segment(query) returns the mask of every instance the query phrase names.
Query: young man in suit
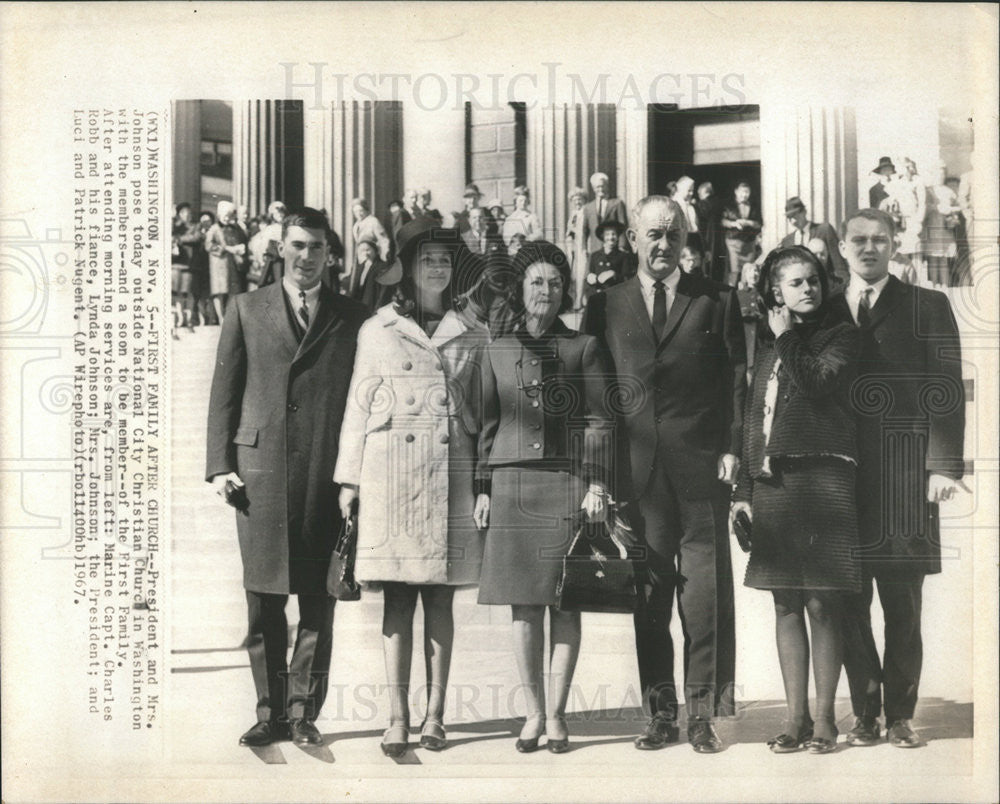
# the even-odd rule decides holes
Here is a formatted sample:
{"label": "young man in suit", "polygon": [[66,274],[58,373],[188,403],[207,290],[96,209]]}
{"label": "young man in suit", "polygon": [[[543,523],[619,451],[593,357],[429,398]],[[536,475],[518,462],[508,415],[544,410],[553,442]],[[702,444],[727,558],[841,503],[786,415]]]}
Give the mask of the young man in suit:
{"label": "young man in suit", "polygon": [[[221,331],[209,406],[206,478],[235,509],[249,617],[249,660],[257,694],[257,723],[240,738],[241,745],[259,746],[290,737],[298,745],[316,745],[324,742],[315,724],[325,698],[332,645],[333,599],[327,595],[325,583],[330,556],[341,521],[333,475],[340,429],[352,372],[358,330],[368,314],[360,304],[332,292],[320,282],[328,254],[329,225],[323,213],[307,208],[285,218],[279,251],[285,265],[282,280],[262,289],[234,297]],[[289,593],[298,595],[299,625],[290,665],[287,660],[286,604]]]}
{"label": "young man in suit", "polygon": [[[889,273],[895,232],[892,218],[882,211],[862,208],[844,221],[839,248],[852,273],[845,294],[834,299],[831,315],[857,325],[862,331],[860,372],[852,390],[857,412],[859,452],[858,483],[858,519],[863,591],[849,600],[845,628],[845,664],[856,721],[846,740],[853,745],[873,745],[880,741],[879,717],[884,708],[888,741],[896,747],[916,747],[922,742],[911,726],[917,697],[922,661],[921,616],[922,588],[925,575],[942,571],[938,503],[951,499],[962,485],[965,402],[957,324],[945,294],[904,284]],[[881,665],[872,630],[870,613],[874,581],[877,585],[885,623],[885,647]]]}
{"label": "young man in suit", "polygon": [[[595,195],[594,200],[587,203],[584,207],[583,235],[586,240],[588,254],[601,249],[602,244],[597,231],[600,225],[607,222],[616,221],[627,228],[628,224],[628,215],[624,202],[618,198],[610,198],[610,180],[606,173],[598,172],[591,177],[590,182]],[[624,233],[619,241],[619,248],[623,250],[629,248]]]}
{"label": "young man in suit", "polygon": [[641,750],[659,749],[678,739],[678,699],[673,676],[674,650],[669,630],[674,594],[685,637],[684,663],[689,742],[698,753],[712,753],[723,749],[711,718],[732,715],[735,660],[733,585],[728,528],[729,496],[737,474],[746,386],[744,330],[735,289],[677,269],[687,232],[685,213],[666,196],[649,196],[636,205],[627,235],[638,260],[638,275],[589,299],[581,329],[600,338],[612,355],[623,399],[620,413],[629,456],[620,462],[616,496],[635,501],[638,515],[634,522],[645,541],[648,580],[634,619],[642,694],[652,716],[634,744]]}
{"label": "young man in suit", "polygon": [[781,240],[780,247],[785,248],[795,245],[809,246],[810,240],[821,239],[826,245],[826,257],[821,259],[826,268],[831,290],[843,288],[847,283],[849,276],[847,265],[839,251],[839,236],[832,225],[825,223],[816,223],[809,220],[807,209],[799,196],[793,196],[786,201],[785,215],[793,230]]}

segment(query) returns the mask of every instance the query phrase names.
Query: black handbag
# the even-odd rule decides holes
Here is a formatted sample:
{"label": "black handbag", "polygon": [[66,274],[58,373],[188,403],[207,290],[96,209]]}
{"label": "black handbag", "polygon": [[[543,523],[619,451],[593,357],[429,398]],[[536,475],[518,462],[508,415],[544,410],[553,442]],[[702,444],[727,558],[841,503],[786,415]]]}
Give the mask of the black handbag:
{"label": "black handbag", "polygon": [[563,559],[562,574],[557,587],[557,607],[561,611],[616,613],[634,613],[638,602],[636,570],[633,554],[637,542],[627,522],[613,506],[609,512],[607,521],[590,523],[582,513],[568,519],[574,533],[568,553]]}
{"label": "black handbag", "polygon": [[354,577],[354,568],[356,549],[357,516],[354,514],[343,521],[338,539],[331,554],[326,581],[326,586],[328,594],[340,601],[355,601],[360,599],[360,587]]}

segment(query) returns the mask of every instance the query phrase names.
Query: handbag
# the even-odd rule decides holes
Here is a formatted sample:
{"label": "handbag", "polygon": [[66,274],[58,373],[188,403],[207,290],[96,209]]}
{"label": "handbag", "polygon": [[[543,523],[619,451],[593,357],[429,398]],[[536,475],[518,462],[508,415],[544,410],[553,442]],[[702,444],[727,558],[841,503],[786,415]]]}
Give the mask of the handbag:
{"label": "handbag", "polygon": [[354,577],[354,567],[356,548],[357,515],[353,514],[343,521],[337,541],[331,554],[327,575],[326,586],[328,594],[340,601],[355,601],[360,599],[360,587]]}
{"label": "handbag", "polygon": [[574,534],[569,550],[563,560],[562,574],[557,586],[557,607],[561,611],[616,613],[634,613],[638,602],[636,568],[631,549],[637,544],[634,534],[616,506],[611,506],[607,521],[588,523],[583,512],[568,518]]}

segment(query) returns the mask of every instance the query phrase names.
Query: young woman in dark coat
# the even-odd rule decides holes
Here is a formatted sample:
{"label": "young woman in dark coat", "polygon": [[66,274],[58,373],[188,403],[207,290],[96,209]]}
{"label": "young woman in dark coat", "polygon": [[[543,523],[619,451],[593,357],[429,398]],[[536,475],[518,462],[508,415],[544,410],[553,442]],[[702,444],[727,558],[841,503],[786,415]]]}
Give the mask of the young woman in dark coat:
{"label": "young woman in dark coat", "polygon": [[[834,700],[842,664],[840,625],[842,593],[860,590],[855,492],[857,455],[854,419],[850,404],[850,386],[856,373],[859,336],[854,325],[825,323],[828,294],[826,275],[816,257],[802,246],[773,250],[763,266],[757,288],[768,310],[761,324],[755,373],[745,418],[743,460],[734,497],[733,518],[742,511],[752,518],[752,547],[744,584],[771,591],[775,602],[777,647],[789,711],[783,731],[768,744],[776,754],[807,748],[812,754],[834,751],[837,735],[834,717]],[[810,646],[817,698],[815,723],[809,713],[808,683]],[[812,645],[805,629],[808,614]]]}

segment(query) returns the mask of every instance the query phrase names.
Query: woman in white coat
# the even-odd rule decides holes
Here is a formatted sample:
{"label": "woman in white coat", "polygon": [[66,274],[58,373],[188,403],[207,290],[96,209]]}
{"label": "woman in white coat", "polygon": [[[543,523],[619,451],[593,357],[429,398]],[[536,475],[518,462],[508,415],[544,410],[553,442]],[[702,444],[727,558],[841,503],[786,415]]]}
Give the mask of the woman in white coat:
{"label": "woman in white coat", "polygon": [[[483,541],[473,522],[473,472],[475,460],[475,426],[466,409],[470,349],[444,349],[451,337],[469,337],[465,326],[454,326],[453,298],[470,287],[482,271],[482,263],[465,248],[456,230],[441,229],[425,219],[403,225],[398,234],[399,261],[393,269],[399,282],[392,303],[383,307],[362,326],[334,477],[342,488],[338,505],[346,517],[358,500],[357,581],[381,584],[384,593],[383,636],[392,719],[380,745],[387,756],[400,757],[407,749],[409,733],[408,699],[414,613],[418,596],[422,600],[424,615],[424,648],[427,677],[427,712],[421,728],[420,746],[440,751],[446,744],[443,716],[454,632],[452,603],[455,586],[478,583]],[[462,357],[460,368],[452,355]]]}

